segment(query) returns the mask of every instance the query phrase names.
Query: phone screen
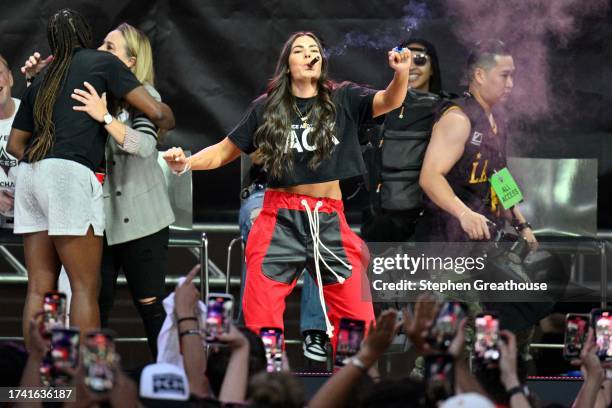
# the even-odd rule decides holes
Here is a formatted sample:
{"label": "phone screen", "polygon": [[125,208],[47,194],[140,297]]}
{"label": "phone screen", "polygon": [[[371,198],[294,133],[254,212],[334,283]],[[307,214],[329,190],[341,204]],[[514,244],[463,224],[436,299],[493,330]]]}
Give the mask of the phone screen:
{"label": "phone screen", "polygon": [[426,356],[425,361],[425,373],[424,382],[426,385],[426,393],[429,400],[435,402],[445,400],[454,394],[454,362],[452,356],[444,354]]}
{"label": "phone screen", "polygon": [[260,336],[264,345],[266,354],[267,364],[267,372],[277,372],[282,371],[282,358],[283,336],[283,331],[279,328],[262,328],[260,331]]}
{"label": "phone screen", "polygon": [[51,330],[54,328],[62,328],[66,327],[66,295],[61,292],[52,291],[45,293],[43,303],[43,316],[41,334],[48,339],[51,337]]}
{"label": "phone screen", "polygon": [[429,331],[428,336],[428,341],[432,348],[442,351],[446,351],[450,345],[455,336],[461,321],[467,316],[466,308],[461,302],[445,302],[441,307],[436,318]]}
{"label": "phone screen", "polygon": [[231,295],[223,294],[216,294],[212,293],[208,295],[207,307],[206,330],[206,340],[209,344],[218,343],[218,337],[220,334],[229,332],[233,308],[233,298]]}
{"label": "phone screen", "polygon": [[115,345],[113,340],[114,335],[107,331],[96,331],[87,334],[84,340],[84,344],[82,356],[85,373],[85,383],[93,392],[108,392],[113,388],[114,380],[114,373],[113,369],[116,361]]}
{"label": "phone screen", "polygon": [[499,337],[499,319],[493,314],[487,314],[485,313],[477,315],[475,320],[476,332],[476,336],[475,347],[476,357],[485,363],[497,362],[500,357],[500,353],[497,344]]}
{"label": "phone screen", "polygon": [[361,346],[361,342],[363,341],[365,330],[365,322],[362,320],[358,320],[343,318],[340,321],[340,326],[338,334],[338,338],[335,363],[338,366],[344,366],[347,359],[357,354]]}
{"label": "phone screen", "polygon": [[612,330],[612,313],[609,311],[600,311],[595,320],[595,337],[597,349],[597,354],[600,360],[612,360],[612,346],[611,342]]}
{"label": "phone screen", "polygon": [[589,325],[589,316],[580,314],[567,314],[566,319],[565,338],[564,342],[563,357],[568,360],[574,359],[579,357],[586,337]]}
{"label": "phone screen", "polygon": [[68,385],[70,381],[70,377],[64,369],[69,368],[75,369],[78,364],[79,352],[79,341],[80,331],[75,328],[53,328],[51,331],[51,348],[40,367],[43,383],[45,380],[45,375],[51,386],[59,386]]}

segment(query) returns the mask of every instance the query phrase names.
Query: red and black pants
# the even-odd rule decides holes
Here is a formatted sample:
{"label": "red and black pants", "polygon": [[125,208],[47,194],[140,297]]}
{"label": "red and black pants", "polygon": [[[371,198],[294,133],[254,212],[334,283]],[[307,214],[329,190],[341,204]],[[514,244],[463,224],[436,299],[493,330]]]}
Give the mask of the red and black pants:
{"label": "red and black pants", "polygon": [[328,335],[332,334],[332,341],[335,346],[339,322],[342,317],[365,320],[367,329],[374,316],[366,271],[370,253],[364,243],[350,228],[345,219],[342,200],[328,199],[268,190],[265,194],[263,207],[250,233],[246,251],[247,274],[243,302],[243,308],[246,325],[257,333],[261,327],[275,327],[284,328],[283,319],[286,298],[294,288],[301,273],[306,268],[318,285],[322,300],[322,305],[327,312]]}

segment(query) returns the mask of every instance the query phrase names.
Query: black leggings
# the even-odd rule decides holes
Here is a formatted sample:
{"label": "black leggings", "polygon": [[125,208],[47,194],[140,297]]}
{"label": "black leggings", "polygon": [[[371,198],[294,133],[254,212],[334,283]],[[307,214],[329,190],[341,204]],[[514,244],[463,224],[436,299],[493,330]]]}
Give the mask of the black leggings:
{"label": "black leggings", "polygon": [[101,274],[101,286],[99,299],[101,326],[108,327],[109,315],[114,303],[117,277],[120,269],[124,272],[136,309],[142,318],[149,346],[154,358],[157,356],[157,338],[166,316],[162,303],[165,293],[165,279],[167,268],[167,260],[169,228],[167,227],[155,233],[132,241],[109,246],[105,238]]}

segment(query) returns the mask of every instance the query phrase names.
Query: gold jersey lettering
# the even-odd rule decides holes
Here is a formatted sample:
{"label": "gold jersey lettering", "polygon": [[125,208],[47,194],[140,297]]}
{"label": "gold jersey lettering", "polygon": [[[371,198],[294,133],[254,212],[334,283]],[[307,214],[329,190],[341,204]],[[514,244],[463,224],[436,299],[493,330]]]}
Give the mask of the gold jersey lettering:
{"label": "gold jersey lettering", "polygon": [[481,157],[481,153],[478,153],[475,160],[472,164],[472,169],[469,181],[469,184],[476,184],[481,183],[489,181],[486,173],[488,165],[488,159],[485,160],[482,170],[479,177],[477,179],[476,175],[480,162]]}
{"label": "gold jersey lettering", "polygon": [[498,197],[494,189],[491,186],[490,191],[491,198],[490,203],[490,209],[493,214],[500,215],[500,210],[499,206],[500,202]]}

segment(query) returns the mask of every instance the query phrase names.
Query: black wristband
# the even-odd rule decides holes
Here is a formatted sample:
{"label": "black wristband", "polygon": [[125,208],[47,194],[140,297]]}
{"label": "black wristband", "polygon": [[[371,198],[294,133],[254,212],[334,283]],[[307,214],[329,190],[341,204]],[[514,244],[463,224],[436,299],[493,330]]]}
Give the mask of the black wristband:
{"label": "black wristband", "polygon": [[190,335],[197,335],[201,336],[201,333],[199,329],[188,329],[190,330],[183,331],[179,333],[179,338],[180,340],[183,336]]}
{"label": "black wristband", "polygon": [[518,385],[508,390],[507,391],[508,398],[511,399],[514,395],[519,393],[525,396],[525,392],[523,387],[522,385]]}
{"label": "black wristband", "polygon": [[177,318],[177,325],[184,321],[198,321],[198,318],[194,316],[188,316],[190,317]]}
{"label": "black wristband", "polygon": [[521,232],[525,229],[530,228],[528,229],[533,229],[530,223],[528,222],[524,222],[516,225],[515,228],[518,231],[516,232]]}

